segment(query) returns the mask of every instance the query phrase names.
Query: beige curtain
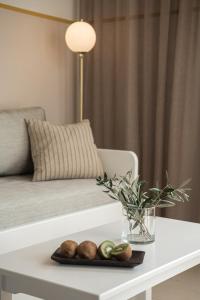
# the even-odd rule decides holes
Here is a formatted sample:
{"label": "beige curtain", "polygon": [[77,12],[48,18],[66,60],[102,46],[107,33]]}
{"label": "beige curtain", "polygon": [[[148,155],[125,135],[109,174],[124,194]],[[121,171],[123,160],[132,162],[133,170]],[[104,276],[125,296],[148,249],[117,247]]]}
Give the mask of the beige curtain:
{"label": "beige curtain", "polygon": [[165,171],[168,170],[170,181],[175,184],[179,184],[191,176],[192,198],[190,203],[161,211],[166,216],[189,220],[200,221],[200,89],[200,0],[82,0],[80,0],[80,16],[93,23],[97,34],[97,43],[95,49],[86,56],[85,85],[85,116],[91,120],[97,145],[101,147],[134,150],[139,158],[141,176],[151,184],[158,182],[165,184]]}

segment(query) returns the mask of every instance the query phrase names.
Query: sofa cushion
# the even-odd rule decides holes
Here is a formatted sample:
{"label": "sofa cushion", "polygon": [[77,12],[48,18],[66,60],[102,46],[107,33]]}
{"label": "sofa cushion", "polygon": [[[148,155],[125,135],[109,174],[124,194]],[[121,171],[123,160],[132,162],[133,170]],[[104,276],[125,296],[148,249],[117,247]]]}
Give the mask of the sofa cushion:
{"label": "sofa cushion", "polygon": [[0,111],[0,172],[0,176],[12,175],[29,173],[33,171],[33,167],[32,162],[26,123],[25,122],[25,118],[32,118],[36,119],[45,120],[45,113],[43,109],[38,107],[33,108],[28,108],[16,110],[8,110]]}
{"label": "sofa cushion", "polygon": [[27,120],[30,139],[32,156],[34,165],[34,172],[33,181],[40,181],[71,178],[95,178],[99,176],[103,176],[103,167],[100,159],[98,155],[96,145],[95,145],[89,121],[85,120],[79,123],[63,125],[53,125],[46,121],[35,120]]}
{"label": "sofa cushion", "polygon": [[45,220],[46,219],[68,214],[87,209],[114,202],[107,194],[102,192],[102,187],[96,185],[95,179],[82,179],[60,180],[41,182],[31,182],[31,176],[27,175],[25,176],[9,176],[0,178],[0,230],[11,228],[18,226]]}

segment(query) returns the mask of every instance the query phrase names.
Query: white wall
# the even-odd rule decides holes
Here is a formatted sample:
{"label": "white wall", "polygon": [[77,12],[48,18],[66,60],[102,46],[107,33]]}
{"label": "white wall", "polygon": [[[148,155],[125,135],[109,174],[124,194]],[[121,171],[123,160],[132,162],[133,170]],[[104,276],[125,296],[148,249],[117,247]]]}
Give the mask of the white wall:
{"label": "white wall", "polygon": [[[0,109],[8,109],[35,106],[41,106],[45,108],[49,120],[55,123],[60,123],[73,122],[75,119],[75,104],[76,100],[75,95],[75,60],[76,56],[67,48],[64,37],[67,24],[21,13],[0,8],[0,105]],[[14,0],[12,1],[1,1],[9,4],[18,5],[45,13],[62,17],[75,18],[76,5],[76,1],[68,0],[51,1],[47,0],[21,1]]]}
{"label": "white wall", "polygon": [[76,8],[77,0],[2,0],[4,1],[0,1],[0,3],[11,5],[25,9],[34,11],[63,18],[72,19],[76,18]]}
{"label": "white wall", "polygon": [[[58,22],[24,14],[0,8],[0,109],[8,109],[35,106],[41,106],[45,108],[48,119],[56,123],[74,122],[75,118],[75,69],[75,55],[69,51],[65,44],[64,36],[67,25],[63,23]],[[6,1],[0,1],[2,3],[58,17],[76,20],[77,0],[8,0]],[[26,300],[37,299],[24,295],[20,294],[13,296],[13,300]]]}
{"label": "white wall", "polygon": [[[56,123],[74,122],[75,118],[75,90],[74,86],[75,78],[75,66],[74,68],[75,55],[68,50],[65,44],[64,36],[67,24],[28,15],[0,8],[0,109],[8,109],[35,106],[41,106],[45,108],[48,119]],[[0,2],[11,5],[58,17],[70,19],[76,19],[76,0],[8,0]],[[12,300],[30,300],[34,298],[20,294],[14,296]]]}

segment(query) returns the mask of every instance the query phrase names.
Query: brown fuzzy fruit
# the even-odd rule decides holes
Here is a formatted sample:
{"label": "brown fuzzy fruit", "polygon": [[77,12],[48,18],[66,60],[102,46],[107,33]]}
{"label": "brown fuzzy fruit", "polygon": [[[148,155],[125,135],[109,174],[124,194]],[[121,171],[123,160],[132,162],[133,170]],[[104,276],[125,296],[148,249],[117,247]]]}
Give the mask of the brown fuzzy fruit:
{"label": "brown fuzzy fruit", "polygon": [[79,246],[78,245],[77,252],[80,258],[89,259],[91,260],[95,258],[97,253],[97,245],[91,241],[86,241],[82,242]]}
{"label": "brown fuzzy fruit", "polygon": [[70,258],[74,257],[76,254],[77,249],[78,245],[75,241],[71,240],[67,240],[63,242],[60,247],[61,252],[65,257]]}
{"label": "brown fuzzy fruit", "polygon": [[121,261],[125,261],[129,260],[132,256],[132,250],[130,245],[125,243],[123,244],[121,244],[115,247],[113,251],[112,250],[111,255],[116,257],[117,259]]}

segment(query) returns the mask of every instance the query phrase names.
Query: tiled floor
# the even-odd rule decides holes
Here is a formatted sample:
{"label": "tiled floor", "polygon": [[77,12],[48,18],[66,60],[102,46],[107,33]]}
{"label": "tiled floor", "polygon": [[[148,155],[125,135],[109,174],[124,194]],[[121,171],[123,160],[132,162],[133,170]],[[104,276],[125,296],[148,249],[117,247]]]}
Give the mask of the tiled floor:
{"label": "tiled floor", "polygon": [[165,282],[153,288],[153,300],[200,300],[200,266],[191,269]]}

